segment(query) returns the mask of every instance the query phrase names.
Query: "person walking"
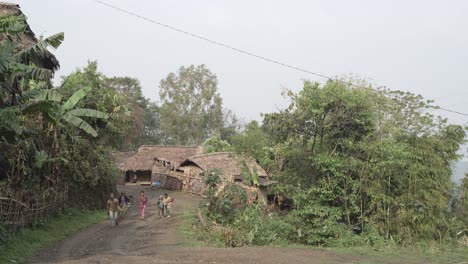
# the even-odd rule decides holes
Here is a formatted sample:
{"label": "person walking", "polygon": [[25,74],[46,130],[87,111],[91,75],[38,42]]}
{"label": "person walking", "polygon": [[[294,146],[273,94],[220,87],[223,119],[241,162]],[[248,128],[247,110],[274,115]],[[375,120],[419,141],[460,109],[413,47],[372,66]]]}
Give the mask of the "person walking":
{"label": "person walking", "polygon": [[169,197],[167,193],[165,193],[163,202],[166,213],[168,218],[171,217],[171,212],[172,204],[174,201],[175,200],[171,197]]}
{"label": "person walking", "polygon": [[163,195],[160,195],[158,201],[157,200],[158,212],[158,216],[161,217],[161,216],[164,217],[164,199]]}
{"label": "person walking", "polygon": [[139,205],[140,209],[141,219],[144,219],[146,206],[147,206],[147,198],[145,196],[144,191],[141,191],[140,194],[139,201]]}
{"label": "person walking", "polygon": [[120,213],[119,218],[124,216],[130,204],[130,200],[126,195],[124,192],[122,192],[120,197],[119,198],[119,204],[121,209]]}
{"label": "person walking", "polygon": [[117,218],[118,218],[118,214],[120,210],[119,203],[118,199],[115,198],[113,192],[112,194],[111,192],[110,197],[107,202],[107,210],[109,214],[109,218],[111,223],[111,226],[115,226],[118,225]]}

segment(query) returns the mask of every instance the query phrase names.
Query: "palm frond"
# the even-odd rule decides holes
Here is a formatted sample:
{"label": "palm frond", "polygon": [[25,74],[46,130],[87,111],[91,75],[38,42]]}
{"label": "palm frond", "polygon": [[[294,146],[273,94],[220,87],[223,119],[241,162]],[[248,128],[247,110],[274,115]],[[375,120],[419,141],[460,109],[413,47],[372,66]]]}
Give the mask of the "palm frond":
{"label": "palm frond", "polygon": [[44,39],[40,40],[35,44],[28,48],[24,49],[19,52],[15,54],[15,58],[19,61],[27,61],[38,57],[42,57],[46,54],[48,53],[47,47],[51,47],[55,49],[59,47],[63,41],[64,39],[64,34],[65,33],[61,32]]}
{"label": "palm frond", "polygon": [[8,81],[11,86],[13,82],[16,77],[22,77],[26,76],[29,77],[34,80],[41,80],[45,81],[50,79],[53,75],[52,71],[44,68],[40,68],[33,65],[28,65],[16,62],[10,62],[8,66],[8,74],[9,76]]}
{"label": "palm frond", "polygon": [[98,135],[96,130],[92,128],[89,124],[82,119],[73,115],[69,114],[65,114],[63,117],[64,120],[69,123],[79,128],[85,132],[95,137]]}
{"label": "palm frond", "polygon": [[58,110],[57,104],[52,101],[41,101],[37,102],[33,102],[28,104],[23,105],[21,108],[22,113],[25,114],[45,113],[47,113]]}
{"label": "palm frond", "polygon": [[84,97],[86,96],[88,92],[93,88],[90,87],[86,87],[81,89],[76,92],[66,101],[62,107],[62,108],[64,111],[72,108]]}
{"label": "palm frond", "polygon": [[16,47],[16,43],[8,39],[7,39],[0,41],[0,73],[2,73],[8,69],[9,67],[9,63],[11,62],[11,58]]}
{"label": "palm frond", "polygon": [[85,117],[89,117],[96,118],[105,119],[109,118],[109,115],[107,113],[100,111],[92,109],[86,109],[81,108],[77,109],[74,109],[66,113],[76,116]]}
{"label": "palm frond", "polygon": [[53,89],[41,89],[40,91],[39,89],[37,95],[32,99],[35,101],[52,101],[59,102],[62,100],[62,96],[60,93]]}

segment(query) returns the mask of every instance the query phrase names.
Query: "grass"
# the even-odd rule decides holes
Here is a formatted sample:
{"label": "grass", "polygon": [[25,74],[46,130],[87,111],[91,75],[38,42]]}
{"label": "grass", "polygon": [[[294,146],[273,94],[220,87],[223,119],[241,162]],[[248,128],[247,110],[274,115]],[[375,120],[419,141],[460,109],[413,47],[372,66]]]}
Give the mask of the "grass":
{"label": "grass", "polygon": [[69,209],[62,213],[45,221],[33,229],[25,229],[16,233],[14,237],[1,244],[0,242],[0,263],[24,263],[40,250],[45,248],[90,225],[104,220],[107,216],[101,211],[82,211],[75,209]]}
{"label": "grass", "polygon": [[195,210],[192,210],[185,212],[181,215],[181,219],[180,223],[177,227],[177,231],[182,240],[181,246],[192,247],[224,247],[224,243],[222,240],[222,238],[213,233],[203,232],[199,229],[196,229],[193,227],[199,223],[196,214]]}
{"label": "grass", "polygon": [[414,247],[400,247],[396,246],[377,249],[369,247],[332,248],[331,251],[342,254],[347,254],[364,257],[376,260],[364,263],[438,263],[463,263],[468,264],[468,247],[465,247],[457,245],[442,245],[428,244],[424,246]]}

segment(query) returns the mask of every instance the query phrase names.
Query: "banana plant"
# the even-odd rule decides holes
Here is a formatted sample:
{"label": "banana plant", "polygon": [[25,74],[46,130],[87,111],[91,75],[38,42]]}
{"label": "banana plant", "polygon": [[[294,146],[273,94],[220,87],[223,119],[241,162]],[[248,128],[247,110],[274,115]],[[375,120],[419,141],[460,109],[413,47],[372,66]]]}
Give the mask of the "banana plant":
{"label": "banana plant", "polygon": [[[36,158],[37,163],[36,166],[39,170],[44,163],[46,161],[52,164],[51,170],[46,180],[50,183],[56,183],[59,179],[59,166],[57,162],[62,160],[60,156],[59,139],[58,137],[60,128],[68,127],[77,128],[89,134],[94,137],[98,135],[97,131],[88,123],[81,118],[86,117],[101,119],[106,119],[110,116],[106,113],[92,109],[82,108],[76,108],[77,104],[91,91],[91,87],[85,87],[77,91],[63,103],[63,96],[58,89],[40,89],[34,93],[34,96],[27,103],[20,105],[22,113],[26,115],[32,115],[40,117],[41,120],[46,120],[49,133],[53,133],[52,142],[49,153],[43,152],[39,153]],[[43,154],[47,154],[47,157]]]}
{"label": "banana plant", "polygon": [[[24,47],[20,45],[14,40],[17,35],[23,33],[26,27],[24,16],[0,17],[0,48],[0,107],[7,101],[7,105],[14,105],[17,103],[15,100],[17,94],[21,96],[22,90],[19,81],[26,78],[28,79],[48,81],[53,77],[53,70],[37,66],[45,59],[50,59],[51,55],[47,48],[57,49],[64,40],[64,33],[59,33],[54,35],[40,40],[30,47]],[[3,97],[4,94],[10,94],[11,98],[8,99]]]}
{"label": "banana plant", "polygon": [[42,90],[34,97],[33,102],[23,108],[23,113],[28,114],[41,112],[49,121],[54,130],[55,138],[58,127],[63,126],[67,123],[72,126],[77,128],[95,137],[99,134],[97,132],[92,126],[82,119],[82,117],[88,117],[100,119],[105,119],[110,118],[108,114],[94,109],[80,108],[75,107],[79,102],[83,98],[91,91],[92,87],[86,87],[77,91],[62,104],[60,104],[62,100],[62,96],[56,89]]}

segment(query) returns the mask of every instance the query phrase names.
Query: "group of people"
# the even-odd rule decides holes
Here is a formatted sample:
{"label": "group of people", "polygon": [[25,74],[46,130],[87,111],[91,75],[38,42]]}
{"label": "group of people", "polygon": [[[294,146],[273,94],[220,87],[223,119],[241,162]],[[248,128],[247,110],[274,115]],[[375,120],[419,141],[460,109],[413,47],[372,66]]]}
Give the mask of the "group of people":
{"label": "group of people", "polygon": [[[110,198],[107,202],[107,209],[109,214],[109,218],[112,226],[118,225],[119,219],[124,216],[126,212],[130,206],[130,200],[123,191],[119,198],[115,198],[113,193],[110,194]],[[160,195],[157,201],[158,213],[158,217],[171,217],[171,210],[174,199],[166,193],[164,195]],[[145,195],[144,191],[141,191],[138,200],[139,207],[140,211],[140,216],[143,220],[145,216],[145,210],[149,201]]]}

